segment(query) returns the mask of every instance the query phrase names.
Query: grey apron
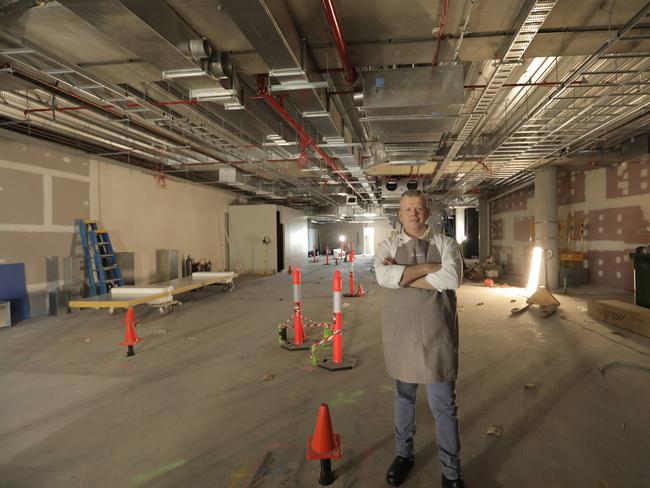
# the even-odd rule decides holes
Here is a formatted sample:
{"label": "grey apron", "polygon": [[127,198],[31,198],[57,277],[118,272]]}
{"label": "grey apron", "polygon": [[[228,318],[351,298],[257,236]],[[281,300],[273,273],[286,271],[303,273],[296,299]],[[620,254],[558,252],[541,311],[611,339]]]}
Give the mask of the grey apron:
{"label": "grey apron", "polygon": [[[393,378],[404,382],[424,384],[451,381],[456,381],[458,365],[458,326],[456,302],[456,295],[454,290],[437,291],[405,287],[397,289],[383,288],[382,317],[384,354],[388,374]],[[429,242],[428,232],[423,239],[413,239],[398,248],[395,258],[396,264],[407,265],[420,264],[426,262],[441,263],[441,254],[433,242]]]}

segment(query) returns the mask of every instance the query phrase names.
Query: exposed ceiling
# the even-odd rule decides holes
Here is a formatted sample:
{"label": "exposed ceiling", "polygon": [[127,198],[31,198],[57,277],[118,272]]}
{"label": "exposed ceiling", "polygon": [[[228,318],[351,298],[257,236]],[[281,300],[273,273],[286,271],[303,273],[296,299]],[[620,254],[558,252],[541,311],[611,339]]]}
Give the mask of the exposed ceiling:
{"label": "exposed ceiling", "polygon": [[[385,193],[385,182],[399,178],[413,180],[434,198],[448,204],[465,203],[532,179],[533,170],[548,163],[576,167],[648,157],[647,135],[650,107],[650,3],[637,0],[381,0],[218,0],[0,0],[0,127],[49,140],[162,173],[238,192],[253,200],[305,208],[324,219],[342,214],[349,219],[378,214],[395,206]],[[357,205],[342,211],[355,196]]]}

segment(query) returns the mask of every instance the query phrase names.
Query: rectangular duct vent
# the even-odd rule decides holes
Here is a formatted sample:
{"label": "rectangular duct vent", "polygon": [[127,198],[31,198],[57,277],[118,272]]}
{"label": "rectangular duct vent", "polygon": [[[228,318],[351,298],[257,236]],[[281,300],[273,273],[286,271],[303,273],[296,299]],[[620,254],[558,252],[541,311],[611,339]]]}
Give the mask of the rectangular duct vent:
{"label": "rectangular duct vent", "polygon": [[401,108],[401,115],[416,114],[433,116],[438,115],[454,115],[458,114],[464,102],[464,79],[463,68],[461,64],[453,66],[443,66],[370,71],[362,72],[363,82],[363,107],[368,115],[392,115],[395,108]]}

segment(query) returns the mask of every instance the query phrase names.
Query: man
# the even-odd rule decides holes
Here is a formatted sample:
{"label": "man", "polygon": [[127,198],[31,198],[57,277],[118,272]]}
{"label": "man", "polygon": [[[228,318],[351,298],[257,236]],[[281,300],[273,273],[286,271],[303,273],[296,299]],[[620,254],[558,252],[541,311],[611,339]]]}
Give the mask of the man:
{"label": "man", "polygon": [[455,383],[458,365],[458,327],[455,289],[460,286],[462,278],[462,263],[459,247],[454,239],[435,232],[426,225],[430,213],[425,195],[416,190],[408,190],[400,199],[399,218],[403,226],[403,232],[382,242],[375,260],[376,280],[383,288],[382,314],[384,355],[388,374],[395,379],[394,413],[397,455],[387,473],[388,485],[398,486],[405,480],[414,463],[414,449],[413,438],[416,431],[415,414],[416,391],[419,384],[425,384],[428,402],[436,421],[436,435],[442,471],[442,488],[465,488],[460,473],[460,447],[457,408],[455,402]]}

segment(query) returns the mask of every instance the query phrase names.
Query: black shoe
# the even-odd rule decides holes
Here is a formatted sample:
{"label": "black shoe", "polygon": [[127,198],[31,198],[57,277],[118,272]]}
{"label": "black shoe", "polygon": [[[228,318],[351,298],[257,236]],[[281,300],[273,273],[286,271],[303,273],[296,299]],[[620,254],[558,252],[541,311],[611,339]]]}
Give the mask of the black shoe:
{"label": "black shoe", "polygon": [[400,456],[396,456],[389,468],[386,477],[387,483],[392,486],[398,486],[403,483],[414,464],[414,457],[412,456],[407,458]]}
{"label": "black shoe", "polygon": [[443,474],[442,476],[442,488],[465,488],[465,484],[461,478],[459,478],[455,480],[451,480],[447,479]]}

